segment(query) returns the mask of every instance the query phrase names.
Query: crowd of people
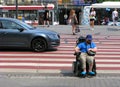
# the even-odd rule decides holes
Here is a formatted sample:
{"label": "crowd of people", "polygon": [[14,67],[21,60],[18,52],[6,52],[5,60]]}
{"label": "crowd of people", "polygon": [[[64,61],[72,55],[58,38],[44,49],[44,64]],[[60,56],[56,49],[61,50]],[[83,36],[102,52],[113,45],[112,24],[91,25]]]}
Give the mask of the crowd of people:
{"label": "crowd of people", "polygon": [[[80,22],[80,20],[74,9],[71,9],[69,14],[65,14],[64,16],[65,22],[67,22],[68,25],[69,23],[72,27],[72,30],[71,31],[73,35],[76,35],[77,24],[78,26]],[[89,14],[89,21],[90,25],[89,23],[90,27],[90,30],[94,30],[95,29],[94,26],[97,19],[98,21],[98,16],[97,18],[98,15],[95,9],[93,8],[91,8]],[[47,25],[48,28],[50,25],[50,19],[49,10],[45,9],[45,10],[44,14],[42,18],[43,18],[43,21],[42,23],[45,27]],[[113,22],[113,26],[114,24],[116,27],[119,18],[117,9],[115,8],[111,15],[113,17],[111,17]],[[103,15],[103,20],[101,17],[101,24],[104,25],[108,25],[109,21],[110,23],[110,18],[107,16],[104,17]],[[41,20],[41,17],[40,18]]]}
{"label": "crowd of people", "polygon": [[[107,25],[111,22],[114,22],[112,24],[113,26],[117,26],[118,24],[117,23],[119,19],[119,15],[118,10],[116,7],[113,11],[111,10],[112,11],[111,14],[112,12],[111,17],[107,16],[104,16],[99,19],[101,19],[101,23],[99,24],[103,25]],[[77,25],[79,21],[78,20],[80,19],[77,19],[75,10],[71,9],[70,14],[69,12],[68,23],[71,24],[72,28],[72,34],[75,35],[75,33],[76,25]],[[98,17],[96,16],[98,16],[96,10],[93,8],[91,8],[89,14],[89,21],[90,25],[89,23],[90,27],[90,30],[94,30],[94,26],[96,21],[98,21]],[[112,19],[112,20],[109,19],[113,18]]]}
{"label": "crowd of people", "polygon": [[[78,24],[78,20],[76,15],[75,10],[71,9],[68,20],[68,22],[72,27],[72,34],[75,35],[75,29],[78,27],[76,27]],[[95,17],[96,15],[96,10],[95,12],[94,8],[92,8],[89,15],[90,27],[91,30],[94,30],[94,23],[96,19]]]}

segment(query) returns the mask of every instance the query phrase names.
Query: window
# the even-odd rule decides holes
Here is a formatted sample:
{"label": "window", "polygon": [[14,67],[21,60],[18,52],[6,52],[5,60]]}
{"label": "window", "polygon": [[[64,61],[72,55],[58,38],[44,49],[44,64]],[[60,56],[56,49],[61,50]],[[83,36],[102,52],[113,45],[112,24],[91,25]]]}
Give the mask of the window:
{"label": "window", "polygon": [[4,29],[18,29],[22,28],[22,27],[14,22],[10,21],[2,21],[2,25]]}
{"label": "window", "polygon": [[3,29],[2,22],[0,22],[0,29]]}

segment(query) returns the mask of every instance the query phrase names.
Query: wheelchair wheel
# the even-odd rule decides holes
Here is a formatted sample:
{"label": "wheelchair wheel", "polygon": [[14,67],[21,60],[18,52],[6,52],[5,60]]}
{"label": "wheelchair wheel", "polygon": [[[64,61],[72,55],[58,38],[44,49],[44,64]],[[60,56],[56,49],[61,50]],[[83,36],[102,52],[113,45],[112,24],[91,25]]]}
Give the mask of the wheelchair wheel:
{"label": "wheelchair wheel", "polygon": [[79,72],[78,66],[79,66],[77,61],[74,61],[72,65],[72,69],[74,76],[78,76]]}
{"label": "wheelchair wheel", "polygon": [[94,62],[93,66],[92,71],[95,72],[95,76],[97,74],[96,69],[96,63],[94,58]]}

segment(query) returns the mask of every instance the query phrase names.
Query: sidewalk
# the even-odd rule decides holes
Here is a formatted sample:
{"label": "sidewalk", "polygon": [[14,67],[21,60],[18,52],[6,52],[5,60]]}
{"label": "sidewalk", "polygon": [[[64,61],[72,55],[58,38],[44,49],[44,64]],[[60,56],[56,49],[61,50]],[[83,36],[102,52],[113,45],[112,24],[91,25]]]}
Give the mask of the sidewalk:
{"label": "sidewalk", "polygon": [[[89,29],[91,28],[89,26],[81,25],[80,26],[81,32],[76,34],[84,35],[88,34],[99,35],[108,35],[106,36],[113,35],[120,35],[119,32],[120,34],[120,27],[118,26],[107,26],[99,25],[95,25],[95,27],[93,31]],[[39,27],[41,27],[47,29],[55,31],[61,34],[72,34],[72,30],[71,27],[72,29],[71,25],[50,25],[50,27],[43,27],[40,25],[36,26]]]}
{"label": "sidewalk", "polygon": [[7,76],[2,76],[0,79],[1,87],[120,87],[120,79],[119,75],[118,77],[110,77],[106,76],[100,77],[86,78],[88,77],[84,78],[74,77],[56,76],[50,76],[34,75],[25,75],[27,74],[19,75],[12,75],[14,74],[10,75],[10,74]]}

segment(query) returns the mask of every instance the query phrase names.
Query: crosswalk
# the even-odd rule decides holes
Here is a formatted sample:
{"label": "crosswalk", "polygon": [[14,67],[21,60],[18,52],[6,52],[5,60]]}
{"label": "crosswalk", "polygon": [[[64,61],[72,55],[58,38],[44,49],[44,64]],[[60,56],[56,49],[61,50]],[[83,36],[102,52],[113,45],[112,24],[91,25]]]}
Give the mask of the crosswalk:
{"label": "crosswalk", "polygon": [[[75,61],[74,50],[75,44],[76,46],[76,41],[79,36],[80,35],[73,35],[61,34],[61,44],[58,48],[51,51],[41,52],[42,53],[38,52],[24,51],[2,51],[1,49],[0,56],[0,72],[26,72],[43,73],[72,73],[72,62]],[[95,57],[96,61],[97,71],[99,73],[120,73],[120,36],[116,35],[109,36],[103,35],[102,36],[98,35],[93,35],[94,41],[96,44],[98,48],[98,51]]]}

